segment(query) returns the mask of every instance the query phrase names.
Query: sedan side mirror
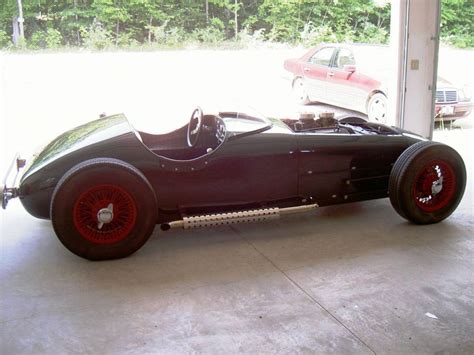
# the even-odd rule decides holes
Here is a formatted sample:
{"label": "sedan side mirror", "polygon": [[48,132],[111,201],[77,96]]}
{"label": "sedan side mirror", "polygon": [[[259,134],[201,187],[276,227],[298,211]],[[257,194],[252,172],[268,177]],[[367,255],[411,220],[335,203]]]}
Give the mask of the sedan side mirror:
{"label": "sedan side mirror", "polygon": [[354,73],[356,70],[356,65],[344,65],[343,68],[343,70],[350,73]]}

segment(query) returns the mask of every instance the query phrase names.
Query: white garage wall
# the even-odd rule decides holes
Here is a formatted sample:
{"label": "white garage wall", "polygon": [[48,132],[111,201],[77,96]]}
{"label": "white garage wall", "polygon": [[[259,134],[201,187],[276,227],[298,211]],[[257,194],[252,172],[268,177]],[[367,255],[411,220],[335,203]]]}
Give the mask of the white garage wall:
{"label": "white garage wall", "polygon": [[398,126],[422,135],[428,138],[432,138],[434,110],[434,97],[436,81],[437,61],[439,42],[439,26],[440,0],[394,0],[392,4],[392,28],[391,37],[392,59],[397,61],[394,80],[390,89],[392,99],[391,114]]}

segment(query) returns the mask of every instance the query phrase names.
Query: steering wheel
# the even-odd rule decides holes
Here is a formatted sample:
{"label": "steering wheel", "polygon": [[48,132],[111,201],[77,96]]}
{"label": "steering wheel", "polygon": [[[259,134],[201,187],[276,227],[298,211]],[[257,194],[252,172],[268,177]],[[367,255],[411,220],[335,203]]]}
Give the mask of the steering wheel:
{"label": "steering wheel", "polygon": [[198,106],[199,107],[196,107],[191,116],[187,132],[187,143],[189,147],[194,147],[198,141],[199,135],[200,134],[203,122],[203,113],[202,109]]}

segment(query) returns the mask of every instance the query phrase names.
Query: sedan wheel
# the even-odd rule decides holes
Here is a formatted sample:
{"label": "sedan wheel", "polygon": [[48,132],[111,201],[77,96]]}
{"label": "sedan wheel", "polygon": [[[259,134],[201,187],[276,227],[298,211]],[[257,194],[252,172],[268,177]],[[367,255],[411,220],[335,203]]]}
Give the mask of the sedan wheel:
{"label": "sedan wheel", "polygon": [[303,105],[310,103],[310,102],[307,91],[305,81],[301,78],[296,78],[293,83],[293,88],[292,86],[293,91],[293,95],[295,99],[296,102],[300,104],[305,104]]}
{"label": "sedan wheel", "polygon": [[385,95],[381,93],[377,93],[370,97],[368,102],[367,109],[367,113],[369,121],[386,124],[387,120],[387,99]]}

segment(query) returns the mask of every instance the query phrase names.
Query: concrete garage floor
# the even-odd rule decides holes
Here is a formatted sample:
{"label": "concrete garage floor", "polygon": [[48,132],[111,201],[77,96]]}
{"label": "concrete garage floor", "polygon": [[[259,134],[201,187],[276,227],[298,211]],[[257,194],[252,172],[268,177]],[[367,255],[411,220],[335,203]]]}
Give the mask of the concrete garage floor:
{"label": "concrete garage floor", "polygon": [[35,219],[26,214],[17,200],[12,202],[7,213],[1,213],[1,338],[0,353],[187,353],[194,352],[217,353],[474,353],[474,263],[472,174],[473,170],[472,129],[436,132],[435,139],[449,142],[462,153],[467,164],[470,183],[460,206],[451,218],[437,225],[417,226],[407,223],[395,213],[387,199],[323,208],[316,212],[282,219],[276,222],[233,226],[203,230],[162,232],[157,229],[146,246],[130,258],[108,262],[88,262],[69,253],[57,240],[49,222]]}
{"label": "concrete garage floor", "polygon": [[[157,229],[145,247],[128,259],[96,263],[85,261],[68,252],[58,241],[49,222],[35,219],[27,214],[18,201],[12,201],[6,212],[0,211],[0,354],[119,353],[381,353],[474,353],[474,257],[473,220],[474,133],[472,116],[456,122],[462,129],[435,132],[435,139],[451,144],[462,154],[468,167],[468,185],[463,201],[451,218],[437,225],[414,226],[399,218],[387,199],[331,207],[269,223],[243,225],[202,230],[161,232]],[[0,56],[0,69],[3,79],[0,88],[1,105],[0,170],[2,175],[14,153],[27,151],[67,129],[97,117],[100,112],[126,112],[138,129],[164,125],[177,126],[168,115],[159,114],[167,100],[172,111],[204,97],[220,103],[227,96],[242,97],[243,102],[258,100],[271,113],[297,112],[293,105],[287,105],[289,83],[280,76],[284,58],[302,55],[302,49],[285,51],[200,51],[192,53],[194,66],[188,66],[190,52],[130,53],[78,53]],[[454,51],[439,64],[444,77],[464,79],[472,61],[472,51]],[[179,67],[182,78],[204,86],[185,85],[174,77],[173,65]],[[303,110],[328,110],[320,105],[310,105]],[[186,122],[190,108],[182,115]]]}

